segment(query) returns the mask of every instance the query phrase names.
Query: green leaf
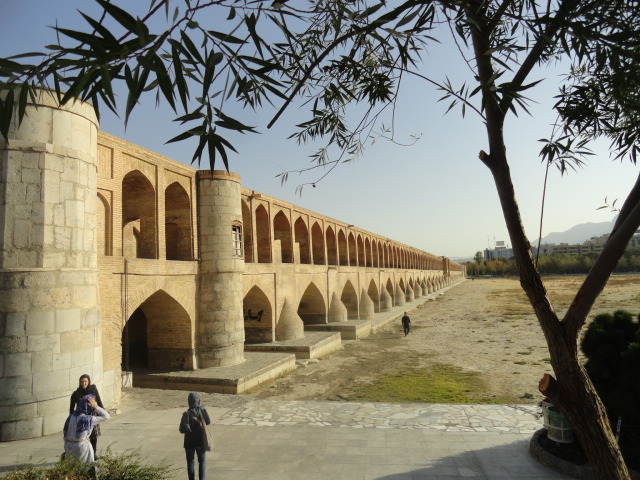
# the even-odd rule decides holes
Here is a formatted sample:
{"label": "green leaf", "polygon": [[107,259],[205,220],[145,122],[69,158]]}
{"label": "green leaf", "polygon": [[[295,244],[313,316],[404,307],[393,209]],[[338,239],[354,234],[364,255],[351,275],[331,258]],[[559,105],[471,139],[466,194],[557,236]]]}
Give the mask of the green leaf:
{"label": "green leaf", "polygon": [[138,24],[137,20],[126,11],[114,5],[108,0],[96,0],[106,12],[126,29],[130,32],[135,33],[137,28]]}
{"label": "green leaf", "polygon": [[199,63],[203,64],[204,61],[198,50],[192,41],[187,34],[183,31],[180,32],[182,41],[191,54]]}
{"label": "green leaf", "polygon": [[236,37],[229,34],[227,34],[215,31],[209,30],[208,33],[215,38],[216,38],[226,43],[240,44],[244,44],[247,42]]}
{"label": "green leaf", "polygon": [[4,100],[0,99],[0,132],[5,139],[8,140],[8,134],[9,128],[11,124],[11,119],[13,114],[14,104],[14,90],[10,89],[6,95]]}

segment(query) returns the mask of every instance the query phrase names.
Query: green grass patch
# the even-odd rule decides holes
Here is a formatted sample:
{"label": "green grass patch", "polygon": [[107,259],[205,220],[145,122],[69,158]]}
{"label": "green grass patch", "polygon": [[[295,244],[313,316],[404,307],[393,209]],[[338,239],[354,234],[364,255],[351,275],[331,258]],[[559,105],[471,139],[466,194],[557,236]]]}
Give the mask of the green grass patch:
{"label": "green grass patch", "polygon": [[486,387],[479,373],[466,371],[455,366],[444,364],[435,364],[427,368],[410,368],[388,375],[379,377],[371,383],[356,386],[353,393],[347,397],[351,401],[394,402],[403,403],[415,402],[426,403],[502,403],[503,399],[488,396]]}
{"label": "green grass patch", "polygon": [[515,361],[514,363],[518,365],[526,365],[527,362],[523,361]]}
{"label": "green grass patch", "polygon": [[531,355],[531,352],[529,351],[524,351],[522,352],[517,352],[517,354],[522,355]]}

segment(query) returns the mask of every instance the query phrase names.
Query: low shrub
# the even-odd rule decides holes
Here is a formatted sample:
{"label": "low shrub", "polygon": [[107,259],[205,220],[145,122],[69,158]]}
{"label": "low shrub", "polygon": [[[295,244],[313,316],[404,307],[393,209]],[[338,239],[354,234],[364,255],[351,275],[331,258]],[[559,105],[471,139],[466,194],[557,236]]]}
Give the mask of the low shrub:
{"label": "low shrub", "polygon": [[73,458],[62,459],[50,466],[30,466],[20,467],[4,476],[4,480],[90,480],[96,478],[100,480],[168,480],[174,478],[177,469],[163,461],[157,465],[149,465],[142,460],[139,450],[126,453],[115,453],[108,447],[106,451],[95,463],[95,475],[92,469],[88,469],[86,464],[82,464]]}

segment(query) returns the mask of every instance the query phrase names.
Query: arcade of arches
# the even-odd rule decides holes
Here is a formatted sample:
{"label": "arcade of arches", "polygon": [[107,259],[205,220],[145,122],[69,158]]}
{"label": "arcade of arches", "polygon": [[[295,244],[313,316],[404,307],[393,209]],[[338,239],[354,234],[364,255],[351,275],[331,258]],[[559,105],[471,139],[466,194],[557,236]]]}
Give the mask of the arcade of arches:
{"label": "arcade of arches", "polygon": [[[193,369],[199,366],[199,331],[199,302],[235,303],[231,310],[239,319],[239,325],[230,329],[243,343],[264,343],[303,335],[306,325],[365,319],[438,290],[464,276],[461,266],[451,261],[377,235],[339,221],[239,186],[239,179],[228,173],[224,180],[237,185],[237,192],[221,187],[216,191],[217,203],[234,207],[220,218],[198,217],[197,171],[189,167],[101,132],[98,138],[97,243],[103,339],[104,370],[157,369]],[[218,283],[206,290],[204,278],[213,275],[223,256],[235,261],[233,269],[239,269],[240,301],[225,297],[226,288]],[[221,348],[233,347],[233,341]],[[293,308],[284,310],[285,302]]]}

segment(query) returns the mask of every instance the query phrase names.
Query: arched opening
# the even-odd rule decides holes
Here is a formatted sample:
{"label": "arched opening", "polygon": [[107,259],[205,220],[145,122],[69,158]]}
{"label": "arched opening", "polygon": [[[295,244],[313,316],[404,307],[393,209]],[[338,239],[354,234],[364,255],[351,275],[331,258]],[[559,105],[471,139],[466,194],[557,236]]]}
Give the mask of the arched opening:
{"label": "arched opening", "polygon": [[179,183],[175,182],[168,186],[165,190],[165,228],[166,260],[193,260],[191,217],[191,208],[189,196],[184,189]]}
{"label": "arched opening", "polygon": [[325,265],[325,249],[324,238],[321,227],[315,221],[311,229],[311,234],[313,257],[313,263],[316,265]]}
{"label": "arched opening", "polygon": [[281,263],[293,263],[293,249],[290,223],[286,215],[281,210],[274,218],[273,222],[274,226],[274,240],[280,244]]}
{"label": "arched opening", "polygon": [[366,266],[365,259],[365,254],[363,241],[361,236],[359,234],[357,237],[357,255],[358,259],[357,264],[359,266]]}
{"label": "arched opening", "polygon": [[341,300],[347,310],[347,314],[348,318],[354,319],[358,319],[358,297],[356,292],[351,282],[348,279],[342,291]]}
{"label": "arched opening", "polygon": [[310,264],[311,260],[308,229],[306,223],[300,216],[296,221],[294,225],[295,243],[297,244],[299,253],[299,263],[304,264]]}
{"label": "arched opening", "polygon": [[159,290],[144,301],[133,313],[129,318],[123,330],[122,337],[122,370],[151,369],[172,369],[185,370],[194,368],[194,351],[192,343],[192,323],[188,313],[179,303],[163,290]]}
{"label": "arched opening", "polygon": [[386,283],[385,289],[386,287],[387,292],[391,298],[394,305],[395,305],[395,300],[393,283],[392,283],[390,278],[389,278]]}
{"label": "arched opening", "polygon": [[150,181],[139,171],[135,170],[125,176],[122,183],[122,215],[123,237],[123,256],[130,257],[153,259],[157,258],[156,227],[156,212],[155,191]]}
{"label": "arched opening", "polygon": [[244,246],[243,244],[244,258],[245,263],[253,263],[254,261],[253,234],[252,230],[251,213],[249,207],[245,201],[241,201],[243,224],[244,225],[243,238]]}
{"label": "arched opening", "polygon": [[365,254],[365,263],[367,267],[372,267],[373,265],[372,259],[371,256],[371,245],[370,240],[366,237],[364,246]]}
{"label": "arched opening", "polygon": [[349,265],[352,266],[357,266],[358,264],[358,259],[357,255],[356,242],[353,233],[349,233],[348,238],[349,261]]}
{"label": "arched opening", "polygon": [[310,283],[306,289],[300,300],[297,312],[305,325],[312,324],[322,324],[327,323],[326,307],[324,298],[318,288],[314,283]]}
{"label": "arched opening", "polygon": [[255,209],[256,219],[256,233],[257,249],[258,263],[272,263],[271,252],[272,252],[270,238],[270,230],[268,213],[262,204]]}
{"label": "arched opening", "polygon": [[268,343],[274,341],[273,328],[273,315],[270,301],[261,289],[254,285],[245,296],[243,300],[244,330],[245,328],[245,343]]}
{"label": "arched opening", "polygon": [[346,237],[343,231],[341,229],[338,234],[338,240],[339,262],[340,266],[348,266],[349,264],[348,253],[348,249]]}
{"label": "arched opening", "polygon": [[98,255],[111,256],[112,254],[112,219],[110,206],[108,201],[102,194],[98,192],[97,195],[99,201],[97,204],[97,227],[96,250]]}
{"label": "arched opening", "polygon": [[379,244],[375,239],[372,243],[372,248],[373,254],[372,252],[373,260],[373,267],[378,268],[379,268],[381,263],[380,260],[380,253]]}
{"label": "arched opening", "polygon": [[338,265],[338,252],[336,238],[335,234],[332,227],[328,226],[326,232],[326,240],[328,261],[328,265]]}
{"label": "arched opening", "polygon": [[374,304],[374,312],[380,312],[380,297],[378,288],[374,280],[372,279],[369,284],[367,292],[369,296],[372,300]]}

